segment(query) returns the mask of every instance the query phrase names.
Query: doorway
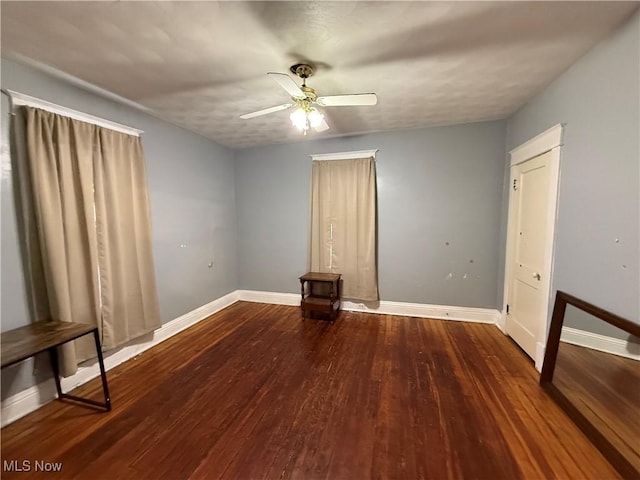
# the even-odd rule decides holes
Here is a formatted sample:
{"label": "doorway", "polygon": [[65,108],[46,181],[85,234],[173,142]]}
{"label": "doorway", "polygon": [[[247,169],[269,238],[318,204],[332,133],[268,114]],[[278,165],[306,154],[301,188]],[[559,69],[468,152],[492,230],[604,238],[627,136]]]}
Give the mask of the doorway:
{"label": "doorway", "polygon": [[562,125],[557,125],[511,151],[509,211],[505,273],[504,305],[505,331],[534,361],[537,369],[541,370],[549,320],[552,290],[553,257],[558,189],[559,169],[562,134]]}

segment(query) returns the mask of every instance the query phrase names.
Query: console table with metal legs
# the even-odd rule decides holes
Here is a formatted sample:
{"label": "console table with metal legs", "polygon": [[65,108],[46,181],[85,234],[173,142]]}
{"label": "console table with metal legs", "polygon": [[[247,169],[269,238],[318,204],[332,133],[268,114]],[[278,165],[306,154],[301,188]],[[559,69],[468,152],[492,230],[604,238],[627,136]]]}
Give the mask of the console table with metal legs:
{"label": "console table with metal legs", "polygon": [[[49,320],[43,320],[12,330],[0,334],[1,344],[0,356],[2,369],[43,352],[48,351],[54,376],[57,392],[59,399],[66,399],[94,406],[103,408],[107,411],[111,411],[111,406],[106,375],[100,342],[99,332],[96,326],[78,323]],[[99,364],[104,396],[104,403],[90,399],[79,397],[62,392],[59,373],[59,364],[57,352],[57,347],[63,344],[89,334],[93,334]]]}

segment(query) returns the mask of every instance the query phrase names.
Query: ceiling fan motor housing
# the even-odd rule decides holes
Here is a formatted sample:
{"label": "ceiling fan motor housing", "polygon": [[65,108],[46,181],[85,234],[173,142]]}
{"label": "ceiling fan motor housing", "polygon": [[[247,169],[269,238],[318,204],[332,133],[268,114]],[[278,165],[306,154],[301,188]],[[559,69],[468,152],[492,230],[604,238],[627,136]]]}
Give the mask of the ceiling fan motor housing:
{"label": "ceiling fan motor housing", "polygon": [[308,78],[313,75],[314,71],[313,67],[311,65],[303,63],[298,64],[290,66],[290,71],[299,77],[303,79]]}

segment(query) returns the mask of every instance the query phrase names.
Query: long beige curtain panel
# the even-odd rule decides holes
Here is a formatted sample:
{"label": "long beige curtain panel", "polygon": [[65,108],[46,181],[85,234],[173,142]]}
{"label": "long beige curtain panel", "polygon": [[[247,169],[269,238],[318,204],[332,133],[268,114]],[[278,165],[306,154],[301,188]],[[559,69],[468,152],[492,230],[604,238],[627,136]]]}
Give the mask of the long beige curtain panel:
{"label": "long beige curtain panel", "polygon": [[375,301],[379,299],[377,280],[376,251],[377,232],[376,223],[376,175],[375,160],[370,158],[343,160],[313,160],[312,165],[310,228],[309,267],[311,271],[343,274],[343,297],[365,301]]}
{"label": "long beige curtain panel", "polygon": [[[27,270],[26,274],[35,320],[49,318],[97,325],[101,330],[103,349],[108,350],[160,326],[160,321],[152,253],[151,225],[144,157],[140,138],[111,130],[32,107],[21,107],[17,112],[14,125],[16,162]],[[95,355],[90,339],[65,345],[61,351],[61,373],[66,376],[75,373],[78,363]]]}

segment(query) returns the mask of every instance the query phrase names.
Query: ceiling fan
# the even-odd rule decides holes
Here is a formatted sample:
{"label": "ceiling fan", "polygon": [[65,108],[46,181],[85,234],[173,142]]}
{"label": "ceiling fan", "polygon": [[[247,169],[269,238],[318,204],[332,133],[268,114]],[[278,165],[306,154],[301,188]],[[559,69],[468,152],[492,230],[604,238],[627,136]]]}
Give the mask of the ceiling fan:
{"label": "ceiling fan", "polygon": [[313,75],[314,69],[310,64],[301,63],[290,66],[290,71],[302,79],[302,86],[298,86],[288,74],[280,73],[266,73],[272,78],[291,96],[292,102],[260,110],[239,116],[243,119],[249,119],[287,109],[296,106],[296,110],[290,116],[292,123],[306,135],[312,127],[317,133],[330,129],[323,116],[314,105],[323,107],[346,106],[368,106],[377,104],[377,97],[375,93],[369,93],[323,96],[318,96],[314,89],[306,85],[306,79]]}

